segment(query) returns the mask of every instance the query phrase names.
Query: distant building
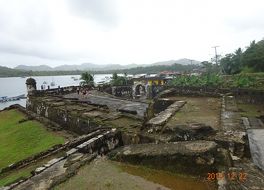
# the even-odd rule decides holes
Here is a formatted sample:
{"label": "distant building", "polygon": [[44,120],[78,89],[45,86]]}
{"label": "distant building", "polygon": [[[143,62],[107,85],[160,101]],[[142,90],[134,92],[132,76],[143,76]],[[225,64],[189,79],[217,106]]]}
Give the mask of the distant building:
{"label": "distant building", "polygon": [[141,84],[148,85],[162,85],[166,84],[167,79],[165,77],[159,76],[151,76],[149,77],[146,76],[138,78],[133,78],[134,85],[136,84],[140,84],[139,83]]}
{"label": "distant building", "polygon": [[133,78],[133,88],[132,86],[133,92],[133,96],[136,100],[138,98],[143,99],[147,98],[152,92],[153,87],[156,86],[162,86],[166,84],[168,80],[170,80],[171,79],[162,76],[158,76],[152,75],[151,76],[147,75],[143,75],[143,76],[137,78]]}

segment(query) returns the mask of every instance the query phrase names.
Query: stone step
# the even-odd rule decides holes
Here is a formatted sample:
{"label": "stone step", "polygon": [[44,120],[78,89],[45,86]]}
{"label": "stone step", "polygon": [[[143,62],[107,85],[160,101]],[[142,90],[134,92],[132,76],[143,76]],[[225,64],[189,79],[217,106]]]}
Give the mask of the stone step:
{"label": "stone step", "polygon": [[161,112],[155,117],[151,119],[147,122],[147,125],[152,126],[160,126],[165,124],[172,115],[176,112],[180,110],[180,108],[184,106],[186,102],[184,101],[176,101],[176,102],[172,104],[165,110]]}

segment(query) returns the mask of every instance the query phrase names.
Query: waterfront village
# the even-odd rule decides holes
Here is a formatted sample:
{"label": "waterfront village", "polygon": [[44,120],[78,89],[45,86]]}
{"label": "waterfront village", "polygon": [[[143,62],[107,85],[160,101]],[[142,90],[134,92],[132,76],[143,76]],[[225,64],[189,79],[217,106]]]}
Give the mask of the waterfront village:
{"label": "waterfront village", "polygon": [[[37,89],[35,78],[27,78],[25,83],[28,92],[26,109],[18,105],[14,105],[1,111],[0,114],[16,114],[16,119],[9,121],[9,125],[25,127],[25,136],[31,131],[30,125],[40,125],[45,132],[41,137],[34,141],[29,139],[22,143],[29,144],[33,142],[35,148],[26,154],[27,149],[23,150],[23,157],[14,158],[14,154],[5,156],[0,166],[0,190],[14,189],[18,190],[41,189],[216,189],[220,190],[243,189],[264,189],[264,137],[264,90],[241,88],[230,88],[168,85],[171,80],[181,74],[173,72],[163,72],[158,75],[142,75],[131,78],[127,77],[124,85],[106,85],[102,83],[95,87],[88,84],[80,86],[72,86],[47,89]],[[19,147],[11,147],[13,151],[21,152]],[[15,127],[10,139],[17,134]],[[196,72],[191,75],[198,76],[200,72]],[[42,149],[37,148],[41,143]]]}

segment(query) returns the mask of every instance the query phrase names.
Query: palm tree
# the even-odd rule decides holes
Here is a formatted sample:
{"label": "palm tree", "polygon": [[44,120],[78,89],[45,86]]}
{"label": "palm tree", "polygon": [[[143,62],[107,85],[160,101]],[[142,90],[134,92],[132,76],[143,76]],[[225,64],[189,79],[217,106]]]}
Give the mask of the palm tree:
{"label": "palm tree", "polygon": [[94,86],[94,79],[93,75],[89,74],[91,73],[86,72],[84,73],[82,73],[81,76],[81,80],[84,80],[80,82],[80,85],[83,86],[90,86],[90,87]]}

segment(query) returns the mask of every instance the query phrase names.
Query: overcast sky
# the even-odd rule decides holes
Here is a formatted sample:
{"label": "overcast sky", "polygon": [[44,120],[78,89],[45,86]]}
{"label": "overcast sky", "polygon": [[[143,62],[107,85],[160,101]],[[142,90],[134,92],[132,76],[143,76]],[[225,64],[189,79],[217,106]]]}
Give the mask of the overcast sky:
{"label": "overcast sky", "polygon": [[212,46],[219,45],[218,52],[223,55],[233,51],[239,47],[245,47],[253,40],[260,41],[264,36],[264,0],[258,0],[0,0],[0,65],[11,67],[21,64],[32,65],[46,64],[52,66],[64,64],[79,64],[85,62],[89,62],[97,64],[146,64],[174,59],[187,58],[201,61],[210,59],[214,54]]}

